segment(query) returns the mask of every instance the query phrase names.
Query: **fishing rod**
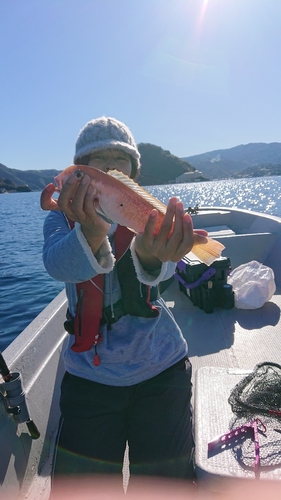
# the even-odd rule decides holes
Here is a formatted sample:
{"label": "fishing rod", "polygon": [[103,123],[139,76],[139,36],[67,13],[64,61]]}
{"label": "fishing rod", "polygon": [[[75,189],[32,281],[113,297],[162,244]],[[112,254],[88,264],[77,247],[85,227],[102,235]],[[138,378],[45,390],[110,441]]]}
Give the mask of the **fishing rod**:
{"label": "fishing rod", "polygon": [[[0,350],[0,373],[4,381],[3,383],[0,383],[0,395],[3,399],[6,411],[8,413],[13,415],[17,423],[26,423],[31,437],[33,439],[39,439],[40,434],[35,424],[29,415],[24,391],[22,387],[21,377],[19,372],[10,372],[10,371]],[[3,393],[1,389],[1,388],[3,388]]]}

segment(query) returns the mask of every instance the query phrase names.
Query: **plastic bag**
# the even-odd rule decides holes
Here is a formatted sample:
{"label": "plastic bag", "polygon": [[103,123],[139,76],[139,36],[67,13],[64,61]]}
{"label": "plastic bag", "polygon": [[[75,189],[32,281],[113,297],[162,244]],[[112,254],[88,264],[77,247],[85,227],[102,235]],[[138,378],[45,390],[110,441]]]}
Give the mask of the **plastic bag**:
{"label": "plastic bag", "polygon": [[241,265],[232,271],[228,279],[228,283],[232,285],[235,297],[235,307],[241,309],[256,309],[262,307],[265,303],[271,299],[276,290],[276,287],[274,277],[274,273],[272,269],[256,261],[251,261],[251,262]]}

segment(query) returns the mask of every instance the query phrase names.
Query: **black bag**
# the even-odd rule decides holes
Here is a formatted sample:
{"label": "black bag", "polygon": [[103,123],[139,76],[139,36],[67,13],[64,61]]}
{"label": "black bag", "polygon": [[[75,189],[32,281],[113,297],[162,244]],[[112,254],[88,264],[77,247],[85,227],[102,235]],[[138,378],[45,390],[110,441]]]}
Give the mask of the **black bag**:
{"label": "black bag", "polygon": [[212,313],[215,307],[221,307],[227,309],[234,307],[234,293],[231,285],[227,284],[227,278],[231,268],[230,258],[224,257],[217,259],[209,266],[199,261],[196,258],[192,259],[186,255],[177,265],[175,277],[179,282],[180,290],[184,292],[190,299],[194,305],[202,309],[207,313]]}

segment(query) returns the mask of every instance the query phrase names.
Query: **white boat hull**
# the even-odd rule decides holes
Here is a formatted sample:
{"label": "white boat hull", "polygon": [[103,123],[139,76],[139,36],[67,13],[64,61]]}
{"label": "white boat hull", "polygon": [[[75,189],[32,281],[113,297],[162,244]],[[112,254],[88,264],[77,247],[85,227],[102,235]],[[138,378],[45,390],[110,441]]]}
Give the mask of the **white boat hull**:
{"label": "white boat hull", "polygon": [[[197,307],[180,291],[176,281],[163,293],[163,297],[167,302],[180,326],[189,344],[189,355],[193,365],[195,392],[195,414],[196,434],[199,445],[199,450],[197,456],[199,472],[204,470],[202,477],[206,474],[206,463],[202,459],[200,446],[209,438],[199,430],[208,428],[208,415],[202,417],[200,408],[202,397],[206,397],[201,383],[196,387],[195,372],[206,367],[216,367],[224,370],[235,369],[243,370],[252,369],[256,363],[266,360],[280,362],[281,342],[280,315],[281,301],[280,297],[281,273],[280,259],[281,251],[281,219],[252,212],[222,208],[205,208],[193,217],[195,228],[209,228],[211,236],[222,242],[226,248],[224,255],[230,258],[233,267],[252,260],[257,260],[274,269],[277,291],[272,300],[261,309],[254,311],[225,310],[219,309],[209,315]],[[59,420],[59,402],[60,384],[64,371],[61,355],[63,344],[68,334],[62,329],[67,307],[65,293],[61,292],[3,353],[4,358],[11,371],[16,371],[21,373],[30,415],[41,433],[39,440],[32,440],[25,424],[17,424],[12,416],[7,413],[0,398],[0,459],[1,495],[13,489],[13,499],[20,495],[29,499],[49,499],[53,448]],[[281,479],[281,474],[277,473],[277,478]],[[200,410],[196,415],[196,408]]]}

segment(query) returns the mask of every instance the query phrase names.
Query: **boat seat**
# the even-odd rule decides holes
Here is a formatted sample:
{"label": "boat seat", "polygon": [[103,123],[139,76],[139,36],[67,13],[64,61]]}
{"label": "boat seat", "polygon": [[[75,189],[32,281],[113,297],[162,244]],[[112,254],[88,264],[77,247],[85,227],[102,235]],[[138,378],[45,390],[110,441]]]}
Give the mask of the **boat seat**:
{"label": "boat seat", "polygon": [[234,231],[227,226],[225,225],[221,225],[219,226],[213,226],[204,228],[208,233],[208,234],[211,238],[215,238],[219,236],[234,235],[235,233]]}
{"label": "boat seat", "polygon": [[204,229],[208,226],[228,225],[231,216],[231,212],[227,210],[216,209],[212,210],[201,210],[196,214],[192,215],[192,217],[194,228],[204,228]]}
{"label": "boat seat", "polygon": [[209,237],[213,238],[219,241],[227,247],[227,250],[223,251],[222,255],[230,258],[232,268],[235,268],[242,264],[255,260],[259,262],[264,262],[272,247],[272,246],[276,240],[276,233],[266,232],[237,234],[226,225],[219,225],[217,226],[210,226],[205,228],[208,233]]}
{"label": "boat seat", "polygon": [[[229,479],[255,478],[281,480],[281,459],[280,454],[276,449],[276,442],[270,442],[269,434],[259,432],[260,456],[260,468],[255,472],[254,467],[255,454],[253,441],[249,435],[243,439],[236,438],[223,446],[208,452],[208,443],[218,437],[226,433],[230,430],[248,421],[247,419],[237,421],[228,402],[228,398],[234,386],[251,371],[234,368],[225,368],[205,366],[197,369],[195,379],[195,399],[194,403],[195,427],[195,458],[196,472],[199,483],[204,481],[208,488],[218,491],[225,491]],[[280,442],[280,424],[275,420],[274,425],[279,429],[279,433],[275,431],[275,440]],[[269,466],[262,461],[269,455],[276,464]],[[242,458],[246,448],[246,458]]]}
{"label": "boat seat", "polygon": [[230,258],[232,268],[235,268],[242,264],[255,260],[262,263],[265,261],[270,252],[272,247],[276,240],[277,236],[275,233],[263,232],[264,233],[244,234],[230,234],[218,235],[214,238],[219,241],[228,248],[222,252],[222,255]]}

